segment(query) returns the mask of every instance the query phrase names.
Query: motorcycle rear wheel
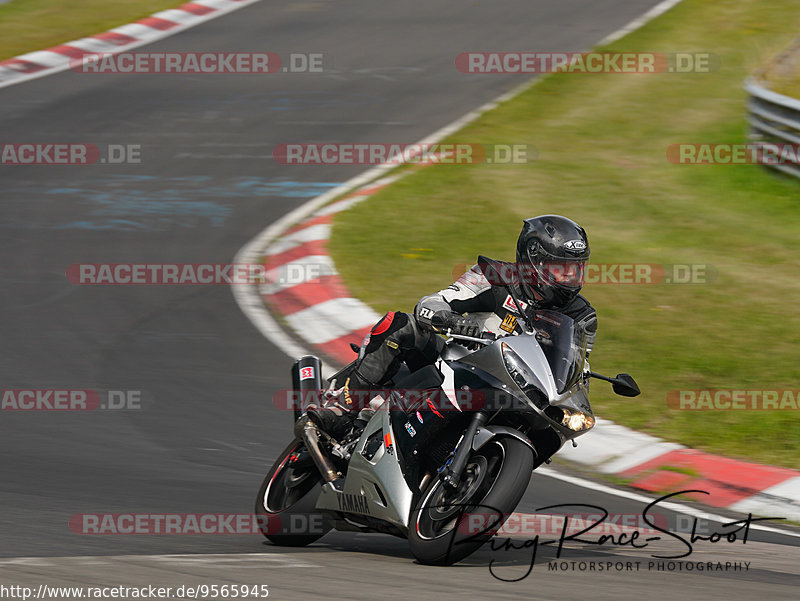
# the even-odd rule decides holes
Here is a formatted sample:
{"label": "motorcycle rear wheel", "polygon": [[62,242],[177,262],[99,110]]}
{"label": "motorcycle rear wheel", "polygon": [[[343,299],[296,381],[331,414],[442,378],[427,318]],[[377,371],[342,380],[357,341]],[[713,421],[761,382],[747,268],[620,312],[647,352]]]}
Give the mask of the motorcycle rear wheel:
{"label": "motorcycle rear wheel", "polygon": [[262,483],[255,502],[255,513],[259,521],[259,529],[266,538],[276,545],[296,547],[305,546],[314,542],[333,528],[315,508],[322,479],[316,468],[312,464],[295,470],[292,458],[297,456],[304,449],[302,441],[294,440],[280,455]]}

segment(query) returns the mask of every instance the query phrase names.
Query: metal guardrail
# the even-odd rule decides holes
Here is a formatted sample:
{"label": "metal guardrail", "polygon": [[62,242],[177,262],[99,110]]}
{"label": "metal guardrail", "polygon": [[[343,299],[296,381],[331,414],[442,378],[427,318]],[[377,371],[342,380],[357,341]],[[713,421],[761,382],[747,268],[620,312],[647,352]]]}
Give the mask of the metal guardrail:
{"label": "metal guardrail", "polygon": [[771,153],[780,157],[780,161],[763,162],[763,164],[790,175],[800,178],[800,125],[800,100],[770,90],[766,80],[766,74],[770,71],[778,72],[785,71],[791,76],[796,72],[797,61],[800,60],[800,36],[792,42],[789,47],[760,69],[745,83],[745,88],[749,95],[747,110],[747,118],[749,126],[749,136],[755,143],[778,146],[777,152]]}
{"label": "metal guardrail", "polygon": [[[768,89],[761,83],[754,79],[746,81],[745,88],[749,95],[747,107],[748,113],[749,135],[752,140],[759,143],[782,145],[790,144],[796,149],[800,149],[800,100],[779,94]],[[765,163],[765,165],[793,176],[800,178],[800,160],[791,153],[784,153],[784,162]]]}

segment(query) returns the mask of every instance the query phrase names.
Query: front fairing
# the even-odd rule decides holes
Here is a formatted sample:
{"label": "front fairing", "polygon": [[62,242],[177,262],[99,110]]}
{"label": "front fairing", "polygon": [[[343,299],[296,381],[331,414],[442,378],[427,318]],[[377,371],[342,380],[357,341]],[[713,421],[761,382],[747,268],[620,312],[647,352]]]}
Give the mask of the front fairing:
{"label": "front fairing", "polygon": [[[584,433],[589,429],[576,432],[561,424],[565,409],[592,415],[583,375],[585,362],[586,340],[585,332],[568,316],[550,311],[537,311],[530,313],[535,332],[504,337],[476,351],[450,362],[456,373],[454,384],[457,390],[464,386],[475,387],[475,378],[464,375],[471,371],[484,374],[485,388],[499,389],[521,401],[528,407],[544,417],[566,440]],[[517,363],[524,376],[512,376],[507,366],[509,356]],[[503,357],[504,347],[507,354]]]}
{"label": "front fairing", "polygon": [[531,314],[532,324],[536,331],[535,338],[546,358],[559,394],[563,393],[571,387],[582,378],[585,362],[587,339],[585,331],[576,325],[572,319],[565,315],[550,311],[536,311]]}

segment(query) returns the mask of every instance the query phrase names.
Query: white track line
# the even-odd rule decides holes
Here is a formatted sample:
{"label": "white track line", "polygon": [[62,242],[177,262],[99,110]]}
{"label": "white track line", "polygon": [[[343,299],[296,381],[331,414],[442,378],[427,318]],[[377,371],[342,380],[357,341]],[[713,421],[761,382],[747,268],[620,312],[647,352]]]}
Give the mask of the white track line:
{"label": "white track line", "polygon": [[[288,555],[280,553],[199,554],[127,555],[88,556],[28,557],[0,558],[0,566],[19,566],[31,568],[42,568],[69,565],[74,567],[102,565],[106,567],[119,562],[140,566],[144,563],[155,562],[186,566],[203,565],[213,567],[224,566],[229,569],[236,567],[271,568],[319,568],[320,566],[295,555]],[[238,563],[251,565],[233,565]]]}
{"label": "white track line", "polygon": [[666,12],[681,2],[683,0],[664,0],[639,17],[633,20],[626,25],[605,37],[598,43],[598,47],[610,44],[620,39],[626,35],[638,29],[650,21]]}

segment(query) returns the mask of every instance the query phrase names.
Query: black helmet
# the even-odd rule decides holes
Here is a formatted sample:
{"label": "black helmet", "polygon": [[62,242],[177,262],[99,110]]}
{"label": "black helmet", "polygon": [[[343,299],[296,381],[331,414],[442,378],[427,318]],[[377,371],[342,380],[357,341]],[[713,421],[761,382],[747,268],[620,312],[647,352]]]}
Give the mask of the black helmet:
{"label": "black helmet", "polygon": [[526,298],[534,304],[562,307],[569,303],[579,292],[583,286],[585,265],[591,254],[585,230],[570,219],[556,215],[543,215],[525,220],[517,244],[517,260],[520,286]]}

